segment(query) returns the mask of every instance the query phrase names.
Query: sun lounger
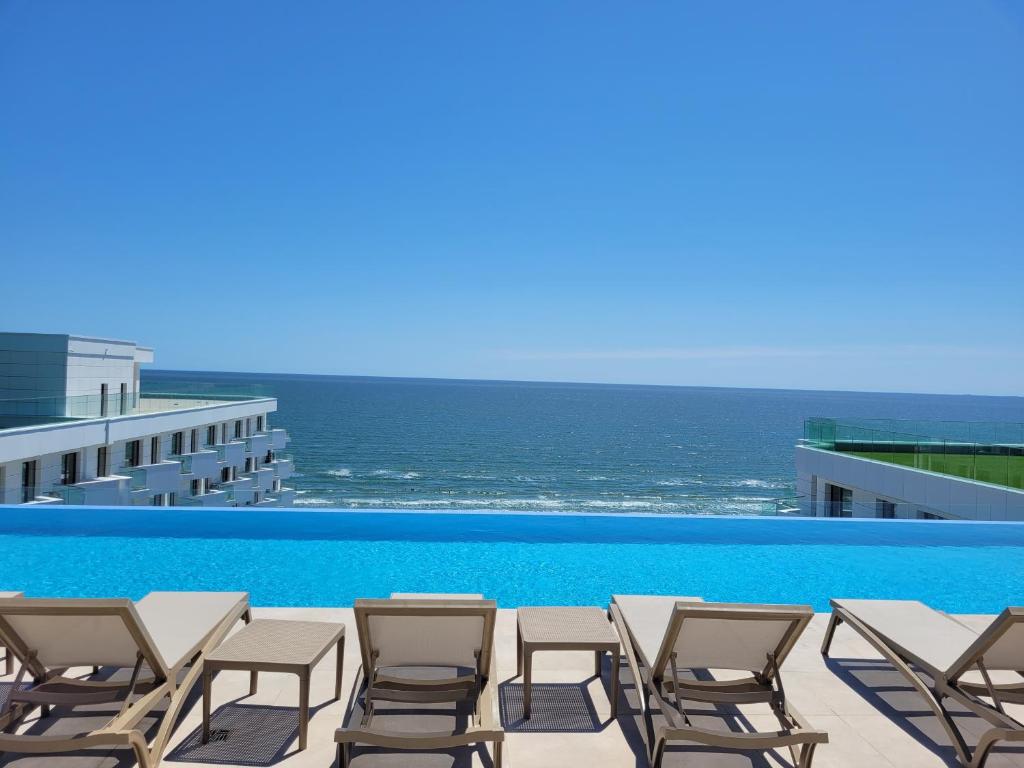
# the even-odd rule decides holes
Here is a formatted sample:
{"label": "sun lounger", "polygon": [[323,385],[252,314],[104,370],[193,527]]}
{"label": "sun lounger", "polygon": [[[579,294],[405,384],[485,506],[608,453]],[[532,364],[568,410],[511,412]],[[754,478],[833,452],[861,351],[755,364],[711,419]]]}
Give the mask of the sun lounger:
{"label": "sun lounger", "polygon": [[[778,670],[814,613],[809,606],[789,606],[705,603],[696,598],[614,595],[609,610],[621,636],[640,699],[645,726],[642,730],[652,768],[659,768],[670,748],[683,745],[696,750],[736,752],[765,751],[789,748],[795,766],[810,766],[816,746],[829,740],[826,733],[810,729],[787,701]],[[705,719],[706,705],[714,706],[767,703],[782,729],[770,732],[742,732],[697,726]],[[728,678],[712,679],[712,673],[731,672]],[[654,709],[659,712],[665,723],[655,725]]]}
{"label": "sun lounger", "polygon": [[[1024,724],[1005,713],[1006,703],[1024,703],[1024,683],[994,684],[991,672],[1011,672],[1024,676],[1024,607],[1006,608],[983,632],[978,633],[951,617],[917,601],[853,600],[831,600],[833,611],[822,645],[822,653],[827,655],[837,626],[843,622],[854,629],[893,665],[924,698],[947,732],[961,762],[966,766],[977,768],[985,763],[993,747],[1000,742],[1024,743]],[[950,698],[993,726],[983,733],[972,751],[943,702]],[[964,680],[966,673],[975,673],[982,682]]]}
{"label": "sun lounger", "polygon": [[[236,622],[249,619],[248,593],[153,592],[137,602],[124,599],[0,599],[0,634],[23,663],[4,713],[0,714],[0,729],[13,732],[0,733],[0,752],[49,755],[95,748],[132,749],[141,768],[157,766],[186,698],[202,669],[204,656],[221,642]],[[105,724],[81,734],[67,735],[67,728],[53,728],[58,735],[15,733],[24,716],[38,706],[46,716],[51,706],[69,707],[116,703],[121,707]],[[62,676],[69,668],[106,668],[113,673],[108,679],[85,679]],[[139,724],[159,712],[159,728],[151,745]],[[19,690],[26,676],[32,680],[30,688]],[[130,677],[119,676],[115,670],[130,670]]]}
{"label": "sun lounger", "polygon": [[[493,743],[493,765],[500,768],[504,735],[498,714],[493,636],[497,607],[493,600],[413,598],[409,599],[356,600],[354,610],[361,651],[361,675],[345,726],[335,731],[340,766],[349,765],[352,745],[357,744],[393,750],[416,751],[447,749],[483,743]],[[449,703],[456,710],[439,710],[430,706]],[[445,730],[436,730],[441,722],[454,726]],[[419,705],[414,711],[401,708],[407,704]],[[459,706],[469,711],[460,715]]]}
{"label": "sun lounger", "polygon": [[[10,648],[3,647],[2,642],[2,637],[0,637],[0,649],[4,650],[5,661],[4,674],[9,675],[13,674],[13,665],[14,659],[13,654]],[[23,592],[9,592],[0,592],[0,599],[10,599],[23,597]]]}

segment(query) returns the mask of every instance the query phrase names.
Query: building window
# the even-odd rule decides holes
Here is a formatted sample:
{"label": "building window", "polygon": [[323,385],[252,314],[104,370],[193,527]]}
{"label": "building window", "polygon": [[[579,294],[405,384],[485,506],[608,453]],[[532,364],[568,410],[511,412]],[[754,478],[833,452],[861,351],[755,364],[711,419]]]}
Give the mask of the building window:
{"label": "building window", "polygon": [[197,452],[199,448],[198,439],[198,429],[192,429],[190,436],[190,452],[193,453]]}
{"label": "building window", "polygon": [[234,427],[234,438],[242,438],[242,420],[236,420]]}
{"label": "building window", "polygon": [[223,467],[221,471],[221,482],[231,482],[231,473],[232,467]]}
{"label": "building window", "polygon": [[206,443],[209,447],[216,444],[217,431],[216,430],[216,425],[212,425],[208,427],[207,426]]}
{"label": "building window", "polygon": [[160,462],[161,460],[160,437],[158,435],[151,438],[150,457],[150,463],[155,464]]}
{"label": "building window", "polygon": [[176,506],[176,492],[171,492],[167,494],[167,506]]}
{"label": "building window", "polygon": [[191,481],[191,495],[194,497],[198,496],[202,494],[202,483],[200,479],[195,479]]}
{"label": "building window", "polygon": [[264,432],[265,420],[263,415],[257,415],[257,431]]}
{"label": "building window", "polygon": [[108,413],[108,386],[105,382],[100,385],[100,417],[106,417]]}
{"label": "building window", "polygon": [[120,392],[120,405],[119,410],[122,415],[127,412],[128,406],[127,386],[125,383],[121,383],[119,388]]}
{"label": "building window", "polygon": [[254,461],[253,457],[247,457],[245,460],[245,467],[244,471],[247,473],[254,471]]}
{"label": "building window", "polygon": [[77,474],[78,456],[77,452],[73,452],[62,455],[61,466],[60,485],[70,485],[76,483],[78,480]]}
{"label": "building window", "polygon": [[274,479],[272,485],[273,491],[278,492],[281,490],[281,479]]}
{"label": "building window", "polygon": [[97,477],[106,477],[109,473],[109,456],[107,446],[100,446],[97,450],[97,460],[96,473]]}
{"label": "building window", "polygon": [[876,517],[886,519],[895,519],[896,503],[882,499],[876,499]]}
{"label": "building window", "polygon": [[164,502],[165,501],[164,494],[157,494],[152,497],[152,506],[160,507],[165,505]]}
{"label": "building window", "polygon": [[225,444],[228,442],[228,428],[226,423],[221,424],[221,442]]}
{"label": "building window", "polygon": [[22,462],[22,503],[26,503],[33,500],[36,495],[37,477],[38,465],[36,460]]}
{"label": "building window", "polygon": [[125,443],[125,466],[131,468],[140,466],[141,462],[141,440],[133,440]]}
{"label": "building window", "polygon": [[852,490],[834,485],[829,485],[829,517],[852,517],[853,508],[852,495]]}
{"label": "building window", "polygon": [[183,433],[179,431],[172,434],[171,453],[173,455],[181,455],[183,452]]}

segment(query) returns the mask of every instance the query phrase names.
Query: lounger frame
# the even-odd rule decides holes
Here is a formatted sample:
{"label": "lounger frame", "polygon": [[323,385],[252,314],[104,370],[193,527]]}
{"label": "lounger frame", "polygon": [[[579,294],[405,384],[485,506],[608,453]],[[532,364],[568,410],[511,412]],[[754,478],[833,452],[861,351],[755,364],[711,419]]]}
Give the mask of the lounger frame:
{"label": "lounger frame", "polygon": [[[162,658],[130,600],[59,599],[45,600],[0,600],[0,640],[15,652],[22,663],[5,711],[0,714],[0,752],[27,754],[57,754],[102,747],[132,749],[140,768],[156,768],[160,764],[170,736],[189,693],[202,671],[204,656],[219,645],[238,621],[252,621],[248,598],[239,601],[211,631],[186,655],[170,664]],[[97,616],[118,616],[138,646],[137,662],[128,681],[85,680],[63,676],[64,669],[48,669],[37,660],[35,651],[24,643],[4,616],[11,614]],[[84,734],[70,737],[19,734],[11,733],[37,706],[45,718],[54,704],[71,706],[122,701],[121,710],[103,726]],[[169,704],[160,716],[158,729],[152,744],[137,726],[166,698]],[[16,690],[26,677],[32,678],[32,687],[23,691]],[[153,674],[149,677],[141,677],[144,665]]]}
{"label": "lounger frame", "polygon": [[[501,768],[504,731],[501,726],[496,691],[497,680],[493,642],[496,607],[494,601],[459,598],[451,599],[434,599],[425,596],[386,600],[356,600],[354,610],[362,661],[351,707],[362,697],[365,703],[363,719],[357,726],[337,728],[334,739],[338,745],[337,761],[341,768],[348,767],[352,744],[358,744],[400,750],[422,750],[445,749],[481,743],[492,743],[494,768]],[[370,622],[371,616],[416,617],[457,617],[480,616],[483,621],[481,645],[476,654],[476,668],[471,675],[425,681],[383,672],[378,666]],[[474,702],[473,723],[469,727],[453,732],[412,733],[372,728],[374,701],[429,703],[456,702],[472,698]]]}
{"label": "lounger frame", "polygon": [[[771,605],[676,602],[655,662],[647,667],[619,606],[612,602],[608,611],[622,639],[626,657],[635,681],[645,728],[640,729],[648,750],[648,758],[652,768],[660,768],[667,748],[676,742],[693,742],[713,748],[736,751],[789,749],[795,767],[804,768],[810,767],[817,745],[828,742],[827,733],[812,729],[787,700],[779,668],[813,615],[811,607],[795,606],[791,608]],[[675,663],[674,649],[677,637],[688,617],[755,621],[760,620],[789,621],[790,625],[776,648],[766,654],[764,668],[752,671],[749,677],[720,681],[700,681],[680,678]],[[740,733],[691,726],[683,700],[717,704],[767,703],[781,725],[780,731]],[[649,698],[653,698],[668,724],[655,728]]]}
{"label": "lounger frame", "polygon": [[[821,653],[827,657],[837,626],[846,624],[853,629],[884,657],[922,696],[947,733],[962,765],[977,768],[984,766],[994,747],[1001,742],[1024,743],[1024,724],[1006,714],[1003,703],[1024,704],[1024,683],[994,685],[984,665],[984,655],[1012,626],[1024,620],[1024,608],[1017,607],[1004,610],[978,637],[948,670],[936,669],[907,649],[897,647],[837,601],[832,600],[832,613],[822,642]],[[981,737],[972,751],[954,719],[943,703],[945,699],[952,699],[992,725]],[[969,670],[979,670],[985,682],[980,684],[959,680]],[[914,666],[926,672],[931,682],[915,671]],[[988,697],[992,703],[985,702],[982,697]]]}

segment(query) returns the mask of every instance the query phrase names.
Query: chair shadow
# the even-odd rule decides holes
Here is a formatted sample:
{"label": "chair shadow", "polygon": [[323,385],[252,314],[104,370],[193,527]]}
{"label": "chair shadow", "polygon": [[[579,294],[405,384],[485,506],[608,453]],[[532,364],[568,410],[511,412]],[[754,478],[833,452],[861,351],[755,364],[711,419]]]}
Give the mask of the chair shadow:
{"label": "chair shadow", "polygon": [[[901,674],[884,660],[867,660],[860,658],[826,657],[825,662],[830,671],[923,747],[931,752],[949,768],[960,766],[955,750],[939,719],[926,704],[921,696]],[[980,735],[980,731],[990,727],[986,721],[948,699],[944,703],[969,744]],[[994,765],[998,755],[1023,755],[1024,749],[998,745],[988,760]]]}
{"label": "chair shadow", "polygon": [[[203,745],[201,725],[183,737],[165,759],[173,761],[203,764],[222,764],[252,766],[271,766],[298,752],[299,706],[245,704],[236,699],[219,707],[210,714],[210,740]],[[328,701],[309,708],[310,719],[321,709],[336,702]]]}

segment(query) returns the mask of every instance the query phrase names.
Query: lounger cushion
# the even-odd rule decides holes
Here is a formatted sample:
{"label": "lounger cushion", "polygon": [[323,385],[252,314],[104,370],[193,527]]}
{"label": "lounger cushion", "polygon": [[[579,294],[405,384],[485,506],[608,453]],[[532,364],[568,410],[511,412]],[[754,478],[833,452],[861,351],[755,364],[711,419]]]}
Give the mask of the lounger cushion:
{"label": "lounger cushion", "polygon": [[230,615],[238,615],[240,604],[248,602],[248,592],[152,592],[137,602],[135,607],[156,648],[171,669],[178,667],[191,658],[202,646],[209,635]]}
{"label": "lounger cushion", "polygon": [[619,608],[633,638],[636,648],[645,667],[649,667],[657,657],[676,604],[678,602],[701,602],[701,598],[694,597],[637,595],[612,595],[612,602]]}
{"label": "lounger cushion", "polygon": [[901,657],[912,661],[933,676],[944,674],[961,656],[977,638],[976,632],[947,615],[933,609],[918,601],[838,599],[831,602],[864,623]]}

